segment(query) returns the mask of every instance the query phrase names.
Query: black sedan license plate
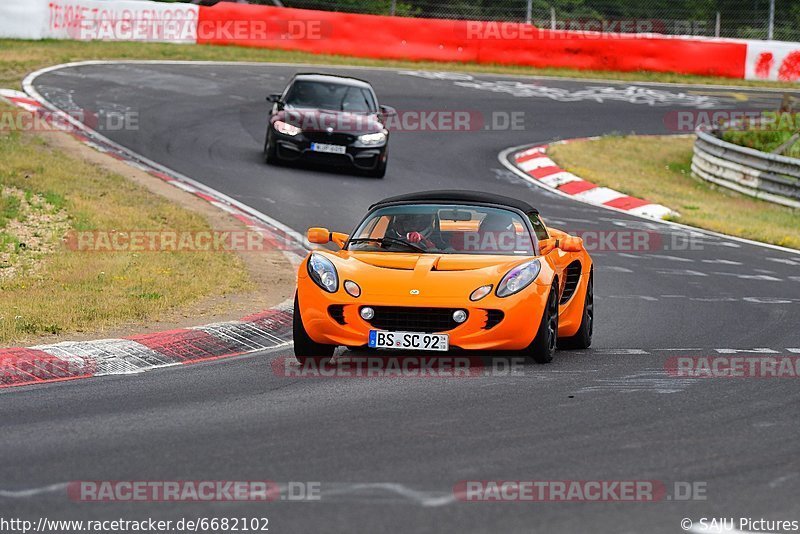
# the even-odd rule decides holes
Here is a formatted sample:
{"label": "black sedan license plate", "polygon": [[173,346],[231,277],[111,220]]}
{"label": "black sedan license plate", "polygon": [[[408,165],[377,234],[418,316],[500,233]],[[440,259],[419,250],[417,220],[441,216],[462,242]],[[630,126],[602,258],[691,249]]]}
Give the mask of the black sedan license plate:
{"label": "black sedan license plate", "polygon": [[449,336],[446,334],[433,334],[414,332],[371,330],[369,334],[369,338],[368,347],[373,348],[412,350],[447,351],[449,347]]}
{"label": "black sedan license plate", "polygon": [[342,145],[327,144],[323,143],[312,143],[311,146],[312,151],[328,153],[337,154],[345,154],[347,147]]}

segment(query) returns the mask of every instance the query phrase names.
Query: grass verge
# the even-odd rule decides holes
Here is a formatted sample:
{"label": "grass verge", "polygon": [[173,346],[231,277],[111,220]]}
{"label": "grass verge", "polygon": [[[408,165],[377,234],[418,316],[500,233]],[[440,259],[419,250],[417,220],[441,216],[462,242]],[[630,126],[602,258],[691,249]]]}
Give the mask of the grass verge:
{"label": "grass verge", "polygon": [[657,137],[613,136],[594,141],[581,141],[553,146],[549,154],[560,166],[589,181],[667,206],[680,213],[677,222],[726,234],[783,246],[800,249],[800,211],[755,199],[695,178],[691,174],[692,145],[695,139],[688,137],[661,136]]}
{"label": "grass verge", "polygon": [[205,218],[149,191],[125,177],[56,149],[42,136],[16,132],[0,132],[0,246],[6,251],[4,266],[15,271],[12,276],[0,274],[0,345],[14,344],[47,334],[102,330],[125,322],[157,319],[166,313],[203,298],[247,291],[252,285],[241,258],[232,253],[166,252],[77,252],[69,250],[62,242],[66,230],[153,230],[207,231],[211,228]]}
{"label": "grass verge", "polygon": [[[722,139],[725,141],[764,152],[771,152],[785,143],[793,136],[795,129],[790,129],[778,127],[773,128],[755,126],[747,129],[735,129],[723,131]],[[800,142],[795,142],[790,148],[781,154],[789,157],[800,158]]]}
{"label": "grass verge", "polygon": [[0,40],[0,86],[17,86],[23,77],[30,72],[44,67],[73,61],[123,59],[232,61],[310,63],[333,65],[350,65],[445,71],[468,71],[478,73],[489,73],[617,80],[624,81],[696,84],[712,84],[751,87],[775,87],[789,89],[800,85],[781,82],[770,82],[684,75],[666,73],[593,71],[571,69],[526,67],[447,62],[424,62],[389,60],[380,60],[276,50],[230,46],[119,42],[40,41],[10,40]]}

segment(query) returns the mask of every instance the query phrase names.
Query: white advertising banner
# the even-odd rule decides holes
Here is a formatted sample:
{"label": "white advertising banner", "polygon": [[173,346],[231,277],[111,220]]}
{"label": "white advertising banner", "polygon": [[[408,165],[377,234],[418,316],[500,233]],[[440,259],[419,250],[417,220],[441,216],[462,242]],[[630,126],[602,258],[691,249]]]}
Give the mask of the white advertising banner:
{"label": "white advertising banner", "polygon": [[46,0],[0,0],[0,37],[5,38],[32,39],[40,39],[44,37],[45,24],[48,4]]}
{"label": "white advertising banner", "polygon": [[198,6],[190,4],[153,2],[129,0],[0,0],[0,37],[37,39],[46,38],[84,40],[146,41],[164,42],[195,43],[197,34]]}
{"label": "white advertising banner", "polygon": [[197,34],[198,7],[190,4],[151,2],[130,0],[116,1],[90,0],[49,0],[46,35],[51,38],[90,40],[148,41],[195,43]]}
{"label": "white advertising banner", "polygon": [[768,41],[761,41],[749,40],[747,46],[747,54],[745,68],[745,79],[756,80],[791,81],[795,82],[800,81],[800,43],[792,42]]}

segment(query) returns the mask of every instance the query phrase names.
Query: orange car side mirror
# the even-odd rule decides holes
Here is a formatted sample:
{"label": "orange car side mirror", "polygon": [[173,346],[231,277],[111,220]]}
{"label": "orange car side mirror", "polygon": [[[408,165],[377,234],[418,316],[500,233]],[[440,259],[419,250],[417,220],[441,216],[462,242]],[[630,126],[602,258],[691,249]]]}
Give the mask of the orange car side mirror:
{"label": "orange car side mirror", "polygon": [[318,227],[313,227],[308,229],[307,234],[307,238],[310,243],[323,245],[328,243],[331,241],[332,235],[330,231],[326,228]]}
{"label": "orange car side mirror", "polygon": [[582,238],[574,236],[568,236],[560,240],[559,247],[562,250],[566,252],[580,252],[584,250],[583,242]]}
{"label": "orange car side mirror", "polygon": [[549,253],[555,249],[559,249],[565,252],[579,252],[584,250],[583,241],[580,237],[568,236],[560,238],[551,238],[542,240],[539,242],[540,248],[540,254],[545,255]]}
{"label": "orange car side mirror", "polygon": [[307,234],[307,238],[310,243],[322,245],[332,242],[341,248],[342,248],[347,241],[349,237],[347,234],[336,232],[330,232],[327,228],[317,227],[308,228]]}
{"label": "orange car side mirror", "polygon": [[557,248],[557,244],[558,240],[554,238],[544,239],[539,241],[540,253],[542,255],[547,255],[556,248]]}

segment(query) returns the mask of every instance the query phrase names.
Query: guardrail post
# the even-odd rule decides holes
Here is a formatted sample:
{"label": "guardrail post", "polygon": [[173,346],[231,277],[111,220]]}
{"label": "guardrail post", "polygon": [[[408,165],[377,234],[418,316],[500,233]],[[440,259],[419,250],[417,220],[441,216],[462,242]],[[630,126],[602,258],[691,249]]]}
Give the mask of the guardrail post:
{"label": "guardrail post", "polygon": [[769,9],[769,14],[768,31],[767,40],[773,40],[774,34],[774,27],[775,5],[775,0],[770,0]]}

